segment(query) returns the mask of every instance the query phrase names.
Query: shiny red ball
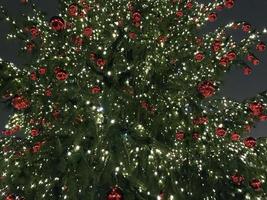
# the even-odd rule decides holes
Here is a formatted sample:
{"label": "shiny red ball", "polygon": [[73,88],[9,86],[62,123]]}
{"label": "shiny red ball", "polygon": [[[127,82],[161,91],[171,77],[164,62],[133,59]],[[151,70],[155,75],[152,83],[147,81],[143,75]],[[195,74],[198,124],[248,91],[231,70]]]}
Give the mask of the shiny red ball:
{"label": "shiny red ball", "polygon": [[92,27],[85,27],[83,31],[83,35],[85,35],[87,37],[91,37],[93,35],[93,31]]}
{"label": "shiny red ball", "polygon": [[211,22],[213,22],[217,20],[217,14],[215,13],[210,13],[208,17],[208,20]]}
{"label": "shiny red ball", "polygon": [[223,128],[217,128],[215,132],[216,132],[216,135],[220,137],[224,137],[226,134],[227,133],[225,129]]}
{"label": "shiny red ball", "polygon": [[209,81],[202,81],[204,82],[199,83],[197,87],[198,92],[204,97],[210,97],[214,95],[215,93],[215,88],[213,82]]}
{"label": "shiny red ball", "polygon": [[12,106],[18,110],[22,110],[28,108],[30,104],[30,101],[25,98],[26,97],[21,96],[17,96],[11,100],[13,101],[11,102]]}
{"label": "shiny red ball", "polygon": [[261,189],[262,188],[262,184],[260,180],[255,178],[250,181],[250,185],[255,191],[256,189],[256,191]]}
{"label": "shiny red ball", "polygon": [[231,140],[234,141],[239,141],[241,136],[237,133],[236,132],[232,132],[231,136]]}
{"label": "shiny red ball", "polygon": [[244,176],[237,175],[233,175],[232,174],[231,179],[233,183],[234,184],[238,186],[240,186],[244,181]]}
{"label": "shiny red ball", "polygon": [[249,148],[252,148],[256,146],[256,139],[252,137],[249,137],[244,140],[244,145]]}
{"label": "shiny red ball", "polygon": [[261,42],[258,44],[257,43],[256,49],[261,52],[266,50],[266,46],[265,43]]}
{"label": "shiny red ball", "polygon": [[225,7],[231,9],[229,8],[233,8],[234,4],[234,0],[225,0],[224,3]]}
{"label": "shiny red ball", "polygon": [[243,74],[246,75],[246,76],[251,74],[252,72],[252,68],[248,66],[245,66],[243,69]]}
{"label": "shiny red ball", "polygon": [[262,114],[263,110],[263,106],[262,103],[258,102],[252,102],[254,103],[250,103],[248,107],[249,107],[250,110],[254,116],[258,116]]}
{"label": "shiny red ball", "polygon": [[60,17],[52,17],[50,20],[50,24],[51,28],[55,31],[61,31],[61,30],[65,29],[65,21]]}
{"label": "shiny red ball", "polygon": [[205,57],[203,53],[202,52],[198,52],[200,53],[195,54],[195,59],[197,62],[201,62]]}
{"label": "shiny red ball", "polygon": [[180,141],[184,140],[184,132],[180,131],[179,131],[177,132],[176,133],[176,140]]}
{"label": "shiny red ball", "polygon": [[68,8],[68,14],[73,17],[74,17],[78,15],[78,6],[75,4],[71,4]]}
{"label": "shiny red ball", "polygon": [[123,200],[123,196],[121,190],[118,188],[112,188],[112,189],[109,193],[107,197],[107,200]]}
{"label": "shiny red ball", "polygon": [[218,52],[221,48],[221,41],[217,40],[215,40],[212,45],[212,49],[214,52]]}

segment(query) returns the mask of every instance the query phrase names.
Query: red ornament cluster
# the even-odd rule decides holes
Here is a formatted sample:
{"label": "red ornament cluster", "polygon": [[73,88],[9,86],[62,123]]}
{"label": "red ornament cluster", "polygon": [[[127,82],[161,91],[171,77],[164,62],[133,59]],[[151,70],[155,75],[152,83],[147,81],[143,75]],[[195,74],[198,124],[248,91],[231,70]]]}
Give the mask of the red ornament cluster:
{"label": "red ornament cluster", "polygon": [[119,188],[115,187],[114,189],[113,187],[107,196],[107,200],[123,200],[123,196],[121,190]]}
{"label": "red ornament cluster", "polygon": [[266,50],[266,46],[265,43],[261,42],[258,44],[257,43],[256,50],[259,50],[257,51],[262,52]]}
{"label": "red ornament cluster", "polygon": [[71,4],[70,6],[69,4],[68,10],[68,14],[73,17],[79,16],[78,15],[78,5],[76,4]]}
{"label": "red ornament cluster", "polygon": [[256,146],[256,139],[252,137],[249,137],[244,140],[244,145],[249,148],[252,148]]}
{"label": "red ornament cluster", "polygon": [[262,182],[258,179],[255,178],[251,180],[250,183],[251,188],[252,188],[257,191],[261,189],[262,187]]}
{"label": "red ornament cluster", "polygon": [[175,134],[176,140],[181,141],[183,141],[185,136],[184,132],[183,131],[180,131],[176,132],[176,136]]}
{"label": "red ornament cluster", "polygon": [[199,52],[195,54],[195,59],[197,62],[201,62],[205,57],[203,53],[201,52]]}
{"label": "red ornament cluster", "polygon": [[254,116],[258,116],[262,114],[263,110],[263,106],[262,103],[258,102],[254,102],[249,104],[249,108],[251,112]]}
{"label": "red ornament cluster", "polygon": [[215,40],[212,45],[212,49],[214,52],[218,52],[221,48],[221,41],[217,40]]}
{"label": "red ornament cluster", "polygon": [[36,142],[32,148],[33,149],[31,149],[33,153],[36,153],[40,151],[41,147],[45,142],[44,141],[42,142]]}
{"label": "red ornament cluster", "polygon": [[30,28],[30,32],[33,39],[39,36],[40,34],[40,33],[39,29],[35,26],[34,26]]}
{"label": "red ornament cluster", "polygon": [[83,35],[89,38],[92,37],[93,33],[93,28],[91,27],[85,27],[83,31]]}
{"label": "red ornament cluster", "polygon": [[6,136],[10,136],[18,132],[19,130],[20,132],[21,127],[18,125],[15,126],[15,127],[11,129],[5,130],[2,131],[2,134]]}
{"label": "red ornament cluster", "polygon": [[69,75],[66,71],[58,67],[56,68],[55,68],[54,72],[56,76],[56,79],[59,80],[63,81],[67,79]]}
{"label": "red ornament cluster", "polygon": [[236,132],[232,132],[231,135],[231,140],[234,141],[239,141],[241,136]]}
{"label": "red ornament cluster", "polygon": [[139,27],[141,23],[142,17],[140,12],[136,11],[132,13],[132,21],[135,26]]}
{"label": "red ornament cluster", "polygon": [[233,8],[234,4],[234,0],[225,0],[224,2],[224,6],[229,9],[232,8]]}
{"label": "red ornament cluster", "polygon": [[227,131],[223,128],[216,128],[216,132],[215,130],[217,136],[220,137],[225,137],[227,133]]}
{"label": "red ornament cluster", "polygon": [[252,68],[248,66],[244,66],[246,67],[243,67],[243,74],[247,76],[251,74],[252,72]]}
{"label": "red ornament cluster", "polygon": [[65,22],[61,17],[55,16],[54,18],[53,16],[50,20],[50,25],[52,29],[52,30],[57,31],[59,31],[64,30],[66,25]]}
{"label": "red ornament cluster", "polygon": [[34,128],[33,128],[30,133],[31,136],[34,137],[38,136],[40,132],[38,129]]}
{"label": "red ornament cluster", "polygon": [[217,19],[217,14],[215,13],[210,13],[208,16],[208,20],[211,22],[215,22]]}
{"label": "red ornament cluster", "polygon": [[205,97],[210,97],[214,95],[215,93],[215,88],[213,82],[209,81],[204,81],[200,83],[199,83],[197,87],[198,92],[204,97],[207,98]]}
{"label": "red ornament cluster", "polygon": [[243,183],[245,179],[244,176],[243,176],[236,174],[231,176],[231,180],[233,183],[234,184],[238,186],[239,186]]}
{"label": "red ornament cluster", "polygon": [[12,106],[16,109],[19,110],[23,110],[29,107],[30,105],[30,101],[24,97],[22,96],[17,96],[13,98],[11,102]]}
{"label": "red ornament cluster", "polygon": [[101,92],[101,88],[99,86],[95,86],[91,88],[91,93],[93,94],[97,94]]}

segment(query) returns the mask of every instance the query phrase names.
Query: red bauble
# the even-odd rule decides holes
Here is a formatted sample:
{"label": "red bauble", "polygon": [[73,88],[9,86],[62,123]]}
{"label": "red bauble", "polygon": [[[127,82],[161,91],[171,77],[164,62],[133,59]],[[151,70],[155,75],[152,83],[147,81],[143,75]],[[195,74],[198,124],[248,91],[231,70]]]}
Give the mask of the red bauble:
{"label": "red bauble", "polygon": [[11,130],[2,130],[2,134],[6,136],[10,136],[14,134],[15,133]]}
{"label": "red bauble", "polygon": [[83,35],[85,35],[87,37],[91,37],[93,35],[93,31],[92,27],[85,27],[83,31]]}
{"label": "red bauble", "polygon": [[235,60],[236,58],[236,53],[234,51],[230,51],[232,52],[227,53],[226,57],[231,61]]}
{"label": "red bauble", "polygon": [[36,142],[32,148],[32,152],[35,153],[39,151],[41,147],[42,143],[43,142],[37,142],[37,144]]}
{"label": "red bauble", "polygon": [[71,4],[68,8],[68,14],[73,17],[79,16],[78,15],[78,8],[77,4]]}
{"label": "red bauble", "polygon": [[141,21],[142,16],[141,16],[140,12],[137,12],[137,11],[132,14],[132,19],[133,23],[137,26],[139,26]]}
{"label": "red bauble", "polygon": [[187,2],[186,5],[187,10],[188,9],[192,9],[193,5],[193,3],[191,2]]}
{"label": "red bauble", "polygon": [[252,62],[255,58],[256,57],[252,54],[248,54],[247,57],[246,57],[248,61]]}
{"label": "red bauble", "polygon": [[17,109],[18,110],[22,110],[28,108],[30,104],[30,101],[25,98],[26,97],[21,96],[17,96],[13,98],[11,103],[13,107]]}
{"label": "red bauble", "polygon": [[266,47],[265,43],[261,42],[258,44],[257,43],[256,49],[261,52],[264,51],[265,51]]}
{"label": "red bauble", "polygon": [[220,65],[224,67],[227,67],[229,63],[229,59],[226,57],[222,57],[219,62]]}
{"label": "red bauble", "polygon": [[208,122],[208,118],[206,117],[200,117],[193,119],[193,124],[196,125],[202,125]]}
{"label": "red bauble", "polygon": [[135,40],[137,38],[137,34],[134,32],[130,32],[129,34],[129,38],[133,40]]}
{"label": "red bauble", "polygon": [[38,136],[39,134],[39,130],[35,128],[33,129],[32,129],[30,134],[31,134],[32,137]]}
{"label": "red bauble", "polygon": [[179,131],[177,132],[176,133],[176,140],[180,141],[184,140],[184,135],[185,137],[184,132],[180,131]]}
{"label": "red bauble", "polygon": [[107,200],[123,200],[123,196],[121,190],[120,189],[115,187],[116,188],[112,188],[112,189],[107,196]]}
{"label": "red bauble", "polygon": [[231,140],[234,141],[239,141],[240,139],[240,135],[236,132],[232,132],[231,135]]}
{"label": "red bauble", "polygon": [[243,69],[243,74],[246,75],[250,75],[252,72],[252,68],[248,66],[245,66]]}
{"label": "red bauble", "polygon": [[224,3],[225,7],[231,9],[229,8],[233,8],[234,4],[234,0],[225,0]]}
{"label": "red bauble", "polygon": [[245,32],[249,32],[251,28],[251,25],[247,23],[244,23],[242,27],[242,30]]}
{"label": "red bauble", "polygon": [[231,178],[232,181],[235,185],[240,186],[244,181],[244,176],[242,176],[235,174],[237,175],[232,175]]}
{"label": "red bauble", "polygon": [[39,36],[40,33],[37,27],[34,26],[30,28],[30,32],[32,36],[32,38],[37,38],[35,37]]}
{"label": "red bauble", "polygon": [[197,87],[199,93],[204,97],[208,97],[213,96],[215,92],[215,88],[213,82],[209,81],[205,81],[200,83],[199,83]]}
{"label": "red bauble", "polygon": [[182,10],[178,10],[177,12],[176,10],[176,17],[178,17],[178,18],[183,16],[183,11]]}
{"label": "red bauble", "polygon": [[216,128],[216,132],[215,130],[217,136],[222,137],[224,137],[226,134],[227,133],[225,129],[223,128]]}
{"label": "red bauble", "polygon": [[255,59],[257,58],[253,59],[252,64],[255,65],[259,65],[260,63],[259,59]]}
{"label": "red bauble", "polygon": [[93,94],[97,94],[101,92],[101,88],[99,86],[95,86],[91,88],[91,93]]}
{"label": "red bauble", "polygon": [[245,146],[249,148],[252,148],[256,146],[256,139],[252,137],[249,137],[245,139],[244,142]]}
{"label": "red bauble", "polygon": [[68,77],[69,76],[67,72],[61,69],[57,69],[59,70],[56,70],[56,78],[59,80],[66,80]]}
{"label": "red bauble", "polygon": [[224,6],[225,5],[218,5],[217,7],[216,5],[216,10],[220,11],[223,10]]}
{"label": "red bauble", "polygon": [[210,13],[208,17],[208,20],[211,22],[213,22],[217,20],[217,14],[215,13]]}
{"label": "red bauble", "polygon": [[65,22],[61,17],[55,16],[56,17],[52,17],[50,20],[50,24],[51,28],[55,31],[60,31],[65,29]]}
{"label": "red bauble", "polygon": [[30,79],[34,81],[38,80],[37,79],[36,73],[35,72],[31,72],[30,75]]}
{"label": "red bauble", "polygon": [[98,67],[102,68],[101,69],[105,66],[106,62],[106,60],[102,58],[98,58],[100,59],[97,59],[96,63]]}
{"label": "red bauble", "polygon": [[81,37],[77,36],[75,36],[74,38],[73,36],[73,41],[75,45],[79,47],[82,46],[83,43],[83,39]]}
{"label": "red bauble", "polygon": [[198,52],[200,53],[195,54],[195,59],[197,62],[201,62],[205,57],[203,53],[202,52]]}
{"label": "red bauble", "polygon": [[262,114],[263,109],[263,105],[261,103],[257,102],[254,102],[249,104],[249,108],[254,116],[258,116]]}
{"label": "red bauble", "polygon": [[12,194],[11,194],[7,196],[6,195],[5,200],[15,200],[16,198],[16,196]]}
{"label": "red bauble", "polygon": [[215,40],[212,45],[212,50],[215,52],[219,51],[221,48],[221,41],[217,40]]}
{"label": "red bauble", "polygon": [[261,189],[262,188],[262,184],[260,180],[255,178],[250,181],[250,185],[253,189],[257,191]]}
{"label": "red bauble", "polygon": [[40,67],[38,71],[40,75],[44,75],[46,73],[47,69],[46,67]]}

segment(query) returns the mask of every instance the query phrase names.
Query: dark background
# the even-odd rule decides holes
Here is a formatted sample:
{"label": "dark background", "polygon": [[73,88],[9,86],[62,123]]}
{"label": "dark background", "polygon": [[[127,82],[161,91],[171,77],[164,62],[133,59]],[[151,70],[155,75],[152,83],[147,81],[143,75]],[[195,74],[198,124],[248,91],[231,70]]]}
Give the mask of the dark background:
{"label": "dark background", "polygon": [[[241,69],[232,69],[224,78],[225,82],[222,88],[222,95],[238,101],[254,96],[260,92],[267,90],[267,51],[259,56],[262,62],[259,66],[253,67],[253,73],[249,76],[244,76]],[[206,28],[206,30],[212,30],[219,25],[224,25],[229,22],[234,21],[246,21],[250,23],[255,27],[260,30],[267,26],[267,0],[236,0],[234,9],[226,9],[218,13],[219,17],[218,21]],[[23,63],[23,58],[19,58],[17,55],[17,51],[19,47],[19,44],[13,41],[6,41],[5,36],[9,29],[8,25],[4,22],[0,22],[0,57],[5,60],[13,62],[18,66]],[[58,14],[57,7],[57,0],[42,0],[38,1],[36,0],[36,5],[47,13],[47,20]],[[12,16],[20,16],[22,12],[26,12],[24,6],[20,4],[20,0],[0,0],[0,5],[4,5],[9,11]],[[12,111],[4,104],[0,102],[0,131],[3,129],[9,115]],[[258,137],[267,136],[267,122],[260,122],[252,132],[253,136]],[[235,38],[239,39],[243,36],[236,33]],[[201,0],[201,2],[211,2],[211,0]],[[267,42],[267,36],[263,39]]]}

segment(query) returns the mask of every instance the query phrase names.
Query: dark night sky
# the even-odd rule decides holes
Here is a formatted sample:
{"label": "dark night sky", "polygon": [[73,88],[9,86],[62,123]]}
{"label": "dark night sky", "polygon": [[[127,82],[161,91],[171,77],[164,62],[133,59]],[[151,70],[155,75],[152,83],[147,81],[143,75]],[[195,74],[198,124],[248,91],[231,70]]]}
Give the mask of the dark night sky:
{"label": "dark night sky", "polygon": [[[267,90],[267,51],[259,57],[262,61],[262,64],[253,68],[253,73],[249,76],[244,76],[241,69],[234,69],[225,76],[225,83],[222,89],[223,95],[232,99],[240,101],[240,100],[255,96],[258,93]],[[223,25],[229,22],[237,20],[238,21],[246,21],[250,23],[260,30],[267,26],[267,0],[236,0],[235,7],[232,9],[226,10],[219,13],[219,20],[211,26],[207,27],[207,30],[211,30],[219,25]],[[7,24],[0,22],[0,57],[5,60],[11,61],[18,65],[23,62],[23,58],[18,58],[16,52],[18,48],[18,44],[15,41],[7,42],[4,37],[8,30]],[[53,16],[57,15],[57,0],[44,0],[36,1],[37,6],[47,13],[47,19]],[[13,16],[19,16],[23,7],[19,2],[21,0],[0,0],[0,4],[5,5]],[[0,103],[0,131],[4,128],[8,115],[12,112],[4,104]],[[256,137],[267,136],[267,122],[258,123],[252,134]],[[200,0],[203,2],[209,2],[212,0]],[[238,34],[236,38],[241,37]],[[267,37],[263,38],[267,41]]]}

